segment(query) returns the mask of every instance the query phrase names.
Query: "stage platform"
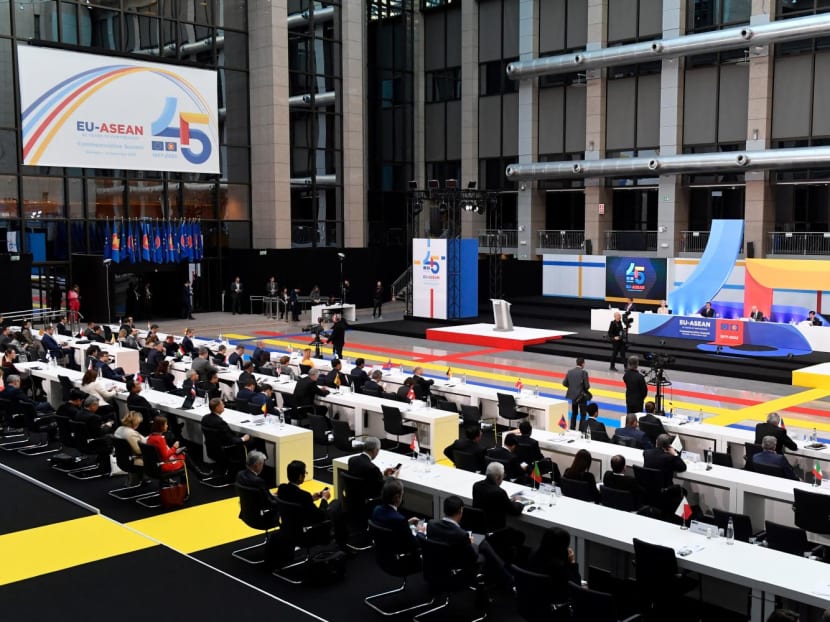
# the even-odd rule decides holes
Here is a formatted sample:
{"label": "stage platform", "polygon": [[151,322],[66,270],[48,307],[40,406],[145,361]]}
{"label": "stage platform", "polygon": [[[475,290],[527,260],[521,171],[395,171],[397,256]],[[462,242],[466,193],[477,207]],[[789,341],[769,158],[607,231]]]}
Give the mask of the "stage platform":
{"label": "stage platform", "polygon": [[819,364],[810,366],[800,369],[792,371],[792,385],[813,388],[830,389],[830,363],[821,363]]}
{"label": "stage platform", "polygon": [[494,324],[477,323],[438,328],[428,328],[425,332],[428,340],[447,342],[522,351],[527,346],[542,344],[574,333],[566,331],[533,328],[514,326],[513,331],[494,331]]}

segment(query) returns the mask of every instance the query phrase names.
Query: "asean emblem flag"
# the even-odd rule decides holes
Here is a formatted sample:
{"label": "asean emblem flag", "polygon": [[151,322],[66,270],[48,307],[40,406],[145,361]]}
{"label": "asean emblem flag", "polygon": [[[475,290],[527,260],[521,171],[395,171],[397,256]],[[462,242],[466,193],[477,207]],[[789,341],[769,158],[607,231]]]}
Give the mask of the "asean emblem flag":
{"label": "asean emblem flag", "polygon": [[522,379],[517,379],[515,384],[515,388],[520,391],[523,389],[523,384],[521,380]]}
{"label": "asean emblem flag", "polygon": [[414,390],[411,385],[406,395],[407,399],[411,401],[415,399],[416,397]]}

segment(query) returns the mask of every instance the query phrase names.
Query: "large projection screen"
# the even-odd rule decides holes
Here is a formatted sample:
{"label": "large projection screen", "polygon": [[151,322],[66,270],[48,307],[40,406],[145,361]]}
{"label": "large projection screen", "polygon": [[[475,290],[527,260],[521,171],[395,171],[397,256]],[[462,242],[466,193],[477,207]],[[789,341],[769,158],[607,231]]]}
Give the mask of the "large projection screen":
{"label": "large projection screen", "polygon": [[21,105],[23,157],[24,165],[204,173],[219,174],[220,170],[216,71],[211,71],[19,44],[17,48]]}

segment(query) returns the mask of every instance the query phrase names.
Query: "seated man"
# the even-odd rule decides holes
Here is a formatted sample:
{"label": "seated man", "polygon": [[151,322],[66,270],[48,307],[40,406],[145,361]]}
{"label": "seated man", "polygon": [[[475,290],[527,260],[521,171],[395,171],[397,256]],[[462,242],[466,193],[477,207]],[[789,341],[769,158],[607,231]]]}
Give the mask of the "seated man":
{"label": "seated man", "polygon": [[594,401],[586,407],[588,418],[584,421],[580,431],[585,433],[587,429],[590,429],[591,435],[591,439],[602,442],[611,442],[604,424],[598,420],[598,406]]}
{"label": "seated man", "polygon": [[671,436],[667,434],[663,434],[658,436],[655,448],[643,450],[644,460],[643,466],[647,468],[657,469],[663,473],[664,487],[670,487],[673,483],[673,473],[686,471],[687,467],[685,463],[671,444],[672,440]]}
{"label": "seated man", "polygon": [[209,402],[209,408],[210,412],[203,417],[201,421],[201,425],[202,431],[214,436],[220,446],[244,445],[249,449],[255,449],[257,444],[253,438],[247,433],[241,435],[231,430],[228,424],[221,416],[225,409],[224,404],[220,398],[212,398]]}
{"label": "seated man", "polygon": [[244,361],[245,346],[241,345],[237,345],[234,351],[228,358],[228,365],[232,367],[237,367],[241,368]]}
{"label": "seated man", "polygon": [[364,448],[363,452],[350,458],[348,464],[348,473],[363,480],[364,484],[364,491],[369,498],[376,498],[380,493],[385,477],[395,476],[397,471],[393,468],[388,468],[382,473],[373,461],[377,456],[380,450],[380,442],[378,438],[374,437],[366,437],[364,440]]}
{"label": "seated man", "polygon": [[221,345],[217,347],[217,351],[212,360],[212,363],[217,366],[226,367],[228,366],[226,355],[226,345]]}
{"label": "seated man", "polygon": [[329,393],[328,389],[318,386],[317,382],[319,375],[319,370],[311,369],[307,375],[299,379],[296,384],[293,393],[295,399],[298,407],[310,407],[303,410],[312,411],[316,414],[322,415],[326,415],[327,411],[327,407],[315,403],[316,396],[325,396]]}
{"label": "seated man", "polygon": [[780,468],[783,477],[795,480],[799,479],[796,475],[791,465],[784,456],[776,452],[777,444],[777,439],[772,435],[763,437],[761,445],[764,450],[753,455],[752,460],[752,465],[762,465]]}
{"label": "seated man", "polygon": [[239,376],[237,380],[237,384],[238,388],[242,388],[252,379],[256,385],[256,380],[254,375],[254,364],[250,361],[245,361],[242,365],[242,372]]}
{"label": "seated man", "polygon": [[634,497],[635,504],[639,506],[641,497],[643,492],[642,488],[634,476],[625,475],[625,468],[626,464],[625,459],[622,455],[616,455],[611,458],[610,463],[611,469],[604,474],[603,479],[603,485],[609,488],[631,492]]}
{"label": "seated man", "polygon": [[182,382],[181,395],[196,395],[196,390],[200,381],[199,380],[199,375],[197,371],[191,369],[186,372],[187,378]]}
{"label": "seated man", "polygon": [[383,393],[382,378],[382,371],[378,369],[374,369],[368,379],[363,383],[361,392],[367,395],[379,396]]}
{"label": "seated man", "polygon": [[163,342],[159,341],[158,343],[160,343],[166,356],[173,357],[179,352],[180,348],[179,344],[175,340],[174,335],[168,334]]}
{"label": "seated man", "polygon": [[[299,505],[299,520],[303,526],[314,525],[327,520],[331,521],[336,541],[341,547],[345,546],[348,536],[343,514],[340,508],[339,500],[331,501],[331,493],[327,486],[321,492],[309,493],[300,487],[305,480],[307,473],[305,462],[293,459],[286,468],[288,483],[279,484],[277,495],[279,500]],[[315,506],[315,501],[319,501],[319,507]]]}
{"label": "seated man", "polygon": [[383,482],[380,497],[380,502],[373,510],[371,520],[378,525],[390,530],[395,538],[400,542],[403,548],[408,544],[411,550],[419,546],[418,538],[413,532],[410,526],[415,525],[420,521],[417,517],[407,518],[399,511],[402,501],[404,490],[402,482],[398,478],[390,477]]}
{"label": "seated man", "polygon": [[273,389],[271,385],[267,384],[262,384],[259,391],[254,393],[251,397],[249,403],[259,406],[261,410],[264,405],[266,413],[275,414],[278,412],[273,395]]}
{"label": "seated man", "polygon": [[337,387],[349,385],[349,379],[342,371],[342,360],[334,358],[331,362],[331,371],[326,375],[325,382],[326,386],[337,388]]}
{"label": "seated man", "polygon": [[194,333],[193,329],[187,328],[184,335],[180,345],[180,350],[184,356],[189,356],[193,357],[196,350],[193,340]]}
{"label": "seated man", "polygon": [[[266,457],[264,453],[255,450],[248,453],[246,460],[246,468],[242,470],[236,475],[236,484],[261,491],[261,503],[260,512],[263,520],[272,522],[275,527],[278,523],[279,518],[277,502],[275,497],[270,491],[270,486],[260,475],[265,465]],[[242,518],[241,512],[239,517]]]}
{"label": "seated man", "polygon": [[758,309],[757,305],[752,305],[751,310],[749,317],[751,320],[760,322],[766,319],[762,311]]}
{"label": "seated man", "polygon": [[528,464],[523,464],[517,455],[518,441],[515,434],[509,433],[504,437],[503,446],[497,446],[489,449],[486,453],[486,460],[494,460],[504,464],[504,477],[509,480],[524,484],[527,480],[527,470]]}
{"label": "seated man", "polygon": [[[59,406],[56,412],[57,415],[69,418],[74,420],[81,410],[83,406],[83,401],[86,396],[84,392],[77,388],[73,388],[69,390],[68,400]],[[4,395],[1,392],[0,396]]]}
{"label": "seated man", "polygon": [[72,348],[65,348],[60,345],[54,337],[55,331],[54,326],[47,326],[41,338],[41,343],[46,351],[53,360],[57,360],[66,357],[70,361],[72,361]]}
{"label": "seated man", "polygon": [[487,517],[488,530],[494,531],[506,527],[506,516],[517,516],[521,514],[523,507],[520,503],[510,499],[507,494],[501,487],[505,473],[504,466],[497,462],[490,462],[486,468],[486,478],[474,484],[472,493],[473,501],[473,507],[483,510]]}
{"label": "seated man", "polygon": [[785,428],[781,427],[781,419],[778,413],[769,413],[766,422],[757,424],[755,430],[755,444],[762,444],[763,438],[767,436],[771,436],[775,437],[777,442],[776,449],[776,453],[783,454],[785,447],[792,451],[798,450],[795,442],[789,437]]}
{"label": "seated man", "polygon": [[15,374],[11,374],[6,377],[4,390],[0,392],[0,396],[8,400],[11,404],[16,405],[22,403],[31,404],[37,412],[46,413],[53,411],[50,405],[47,401],[36,402],[29,398],[21,387],[21,377]]}
{"label": "seated man", "polygon": [[[443,543],[448,546],[451,559],[461,572],[461,576],[472,584],[476,577],[480,573],[483,561],[467,532],[459,525],[463,514],[464,504],[463,500],[455,495],[450,495],[443,500],[443,518],[430,520],[427,525],[427,539]],[[479,599],[484,594],[479,590]]]}
{"label": "seated man", "polygon": [[126,384],[126,388],[129,394],[127,400],[127,405],[129,410],[138,410],[146,415],[145,418],[149,424],[154,409],[147,399],[140,395],[142,388],[141,384],[132,380],[128,380]]}
{"label": "seated man", "polygon": [[475,460],[477,472],[483,472],[485,467],[485,449],[480,443],[482,431],[479,424],[469,424],[464,427],[464,437],[456,440],[449,446],[444,449],[444,455],[455,464],[455,451],[461,451],[472,455]]}
{"label": "seated man", "polygon": [[637,443],[637,447],[641,449],[652,449],[653,445],[649,438],[642,431],[638,429],[638,422],[636,413],[627,413],[626,418],[625,427],[618,428],[615,433],[615,438],[619,437],[624,438],[633,438]]}
{"label": "seated man", "polygon": [[249,380],[245,386],[237,391],[236,398],[237,402],[250,402],[255,394],[256,390],[256,385],[253,380]]}
{"label": "seated man", "polygon": [[422,400],[427,399],[430,395],[430,387],[434,384],[434,380],[430,379],[426,379],[423,375],[423,368],[419,366],[413,369],[413,374],[412,378],[413,382],[413,387],[417,399]]}
{"label": "seated man", "polygon": [[98,354],[98,362],[97,366],[101,372],[101,376],[106,379],[118,382],[125,382],[125,374],[123,368],[119,367],[111,367],[111,360],[109,354],[101,350]]}
{"label": "seated man", "polygon": [[534,470],[535,465],[538,464],[541,476],[550,473],[554,482],[558,483],[562,479],[558,465],[549,458],[544,457],[540,449],[538,441],[532,438],[532,425],[527,419],[519,423],[520,434],[517,438],[517,448],[516,453],[520,461],[528,465],[525,470],[529,476]]}
{"label": "seated man", "polygon": [[358,393],[362,392],[363,385],[370,379],[367,373],[364,369],[365,365],[365,358],[356,358],[355,364],[350,373],[352,384]]}
{"label": "seated man", "polygon": [[113,421],[104,422],[97,413],[99,401],[96,396],[87,396],[83,403],[83,407],[76,416],[75,420],[83,423],[86,430],[87,440],[87,449],[98,456],[98,465],[101,473],[109,473],[111,469],[110,455],[112,451],[112,445],[111,434],[113,426]]}
{"label": "seated man", "polygon": [[410,377],[405,379],[401,387],[397,388],[396,395],[398,401],[409,403],[411,401],[417,398],[417,394],[414,389],[414,380]]}
{"label": "seated man", "polygon": [[167,356],[164,343],[159,341],[154,343],[147,355],[146,362],[146,367],[151,371],[156,370],[161,362],[164,361]]}
{"label": "seated man", "polygon": [[218,370],[209,362],[209,350],[205,347],[200,347],[198,350],[198,356],[192,360],[191,369],[198,372],[201,380],[205,381],[209,380],[209,374]]}

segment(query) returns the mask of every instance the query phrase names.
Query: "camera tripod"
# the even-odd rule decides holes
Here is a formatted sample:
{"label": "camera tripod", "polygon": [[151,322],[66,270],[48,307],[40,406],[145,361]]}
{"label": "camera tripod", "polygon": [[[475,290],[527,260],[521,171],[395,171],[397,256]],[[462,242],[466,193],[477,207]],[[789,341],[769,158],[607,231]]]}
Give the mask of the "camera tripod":
{"label": "camera tripod", "polygon": [[672,382],[665,376],[665,370],[661,367],[653,367],[650,371],[646,378],[646,385],[655,386],[655,413],[661,415],[665,412],[663,407],[664,397],[664,391],[662,387],[671,386]]}

